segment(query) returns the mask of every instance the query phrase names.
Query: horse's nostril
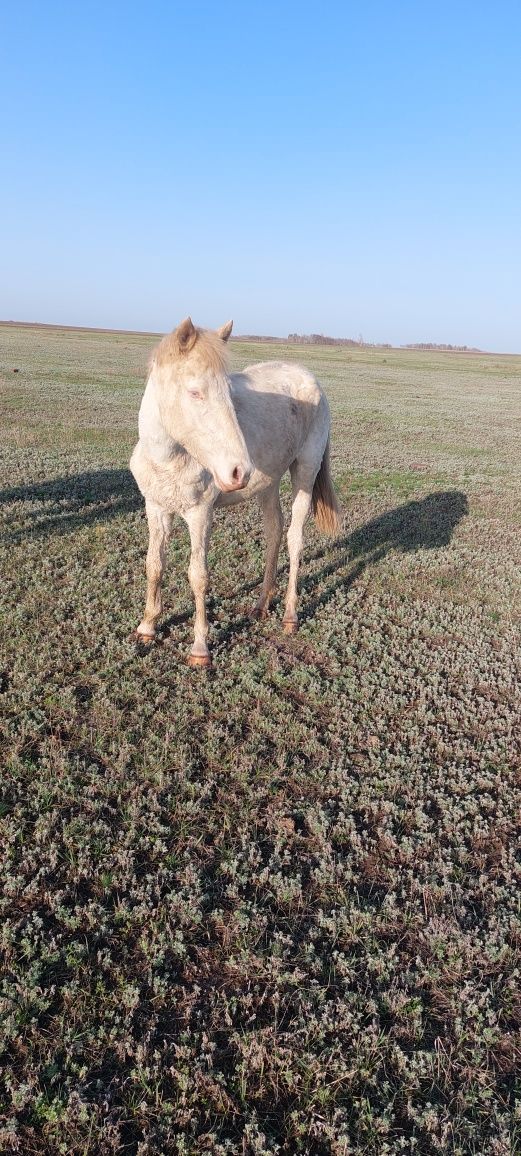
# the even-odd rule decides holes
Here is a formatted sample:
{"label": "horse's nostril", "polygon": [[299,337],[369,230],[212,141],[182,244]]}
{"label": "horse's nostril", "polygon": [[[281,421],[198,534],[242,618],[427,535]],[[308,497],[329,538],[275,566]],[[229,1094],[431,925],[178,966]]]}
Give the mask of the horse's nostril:
{"label": "horse's nostril", "polygon": [[233,471],[232,476],[232,480],[236,483],[240,483],[243,479],[243,472],[240,467],[236,466]]}

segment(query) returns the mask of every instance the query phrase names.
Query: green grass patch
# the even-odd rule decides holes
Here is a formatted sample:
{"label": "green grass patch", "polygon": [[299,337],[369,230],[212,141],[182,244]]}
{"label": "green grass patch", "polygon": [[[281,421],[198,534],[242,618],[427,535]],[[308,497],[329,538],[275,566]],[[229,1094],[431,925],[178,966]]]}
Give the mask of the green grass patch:
{"label": "green grass patch", "polygon": [[426,479],[423,466],[419,465],[416,471],[374,470],[370,472],[338,471],[336,478],[336,484],[349,496],[382,494],[386,493],[405,498],[411,495],[425,490],[427,481],[431,486],[441,486],[446,483],[446,479],[438,477]]}

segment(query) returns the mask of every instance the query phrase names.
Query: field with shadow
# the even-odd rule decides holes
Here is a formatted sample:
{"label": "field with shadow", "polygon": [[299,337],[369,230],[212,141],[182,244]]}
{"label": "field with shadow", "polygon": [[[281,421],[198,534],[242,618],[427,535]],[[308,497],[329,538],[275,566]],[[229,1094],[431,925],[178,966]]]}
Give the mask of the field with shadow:
{"label": "field with shadow", "polygon": [[[215,664],[211,673],[187,668],[192,616],[186,531],[180,521],[171,543],[160,641],[141,655],[129,637],[142,615],[147,531],[141,498],[127,469],[152,339],[137,335],[0,326],[1,451],[0,854],[2,862],[0,1032],[0,1151],[39,1156],[185,1155],[394,1156],[404,1153],[507,1156],[520,1150],[521,971],[519,817],[521,765],[521,358],[393,350],[231,344],[234,367],[273,357],[301,360],[316,372],[327,389],[333,412],[333,473],[343,508],[343,530],[335,542],[306,527],[298,636],[282,635],[280,599],[265,624],[250,619],[264,560],[257,507],[218,512],[211,544],[210,640]],[[279,591],[284,592],[288,555],[281,551]]]}

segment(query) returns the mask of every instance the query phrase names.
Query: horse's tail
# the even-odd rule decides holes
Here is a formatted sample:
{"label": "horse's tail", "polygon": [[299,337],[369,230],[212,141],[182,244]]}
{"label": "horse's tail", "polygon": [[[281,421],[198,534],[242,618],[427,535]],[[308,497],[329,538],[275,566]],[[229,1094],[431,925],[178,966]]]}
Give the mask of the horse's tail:
{"label": "horse's tail", "polygon": [[328,437],[322,461],[314,483],[312,494],[312,510],[318,529],[328,535],[335,536],[339,533],[341,525],[340,514],[340,509],[333,486],[330,469],[330,442]]}

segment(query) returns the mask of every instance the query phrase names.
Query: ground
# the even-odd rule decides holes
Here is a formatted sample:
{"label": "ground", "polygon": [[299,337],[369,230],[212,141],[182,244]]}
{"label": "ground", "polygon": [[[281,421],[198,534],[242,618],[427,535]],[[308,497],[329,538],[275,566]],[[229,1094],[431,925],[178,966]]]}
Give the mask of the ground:
{"label": "ground", "polygon": [[[170,550],[161,643],[140,655],[128,637],[142,615],[147,534],[143,502],[127,469],[151,339],[144,336],[0,327],[2,560],[0,692],[2,941],[0,1151],[91,1156],[220,1153],[330,1156],[441,1153],[504,1156],[521,1150],[521,1118],[515,1092],[521,1056],[519,807],[521,756],[521,357],[232,343],[234,366],[273,356],[299,360],[315,370],[328,391],[333,413],[332,470],[345,515],[341,537],[331,542],[307,527],[301,586],[301,630],[294,639],[282,635],[280,602],[266,624],[248,618],[262,570],[263,547],[256,508],[220,512],[210,554],[212,674],[187,668],[193,606],[187,580],[188,538],[180,522]],[[284,588],[287,555],[281,554],[280,587]]]}

